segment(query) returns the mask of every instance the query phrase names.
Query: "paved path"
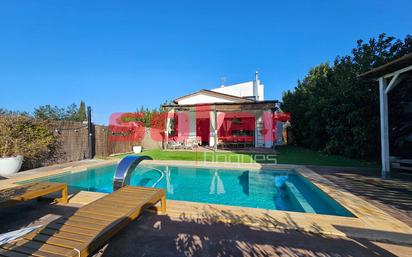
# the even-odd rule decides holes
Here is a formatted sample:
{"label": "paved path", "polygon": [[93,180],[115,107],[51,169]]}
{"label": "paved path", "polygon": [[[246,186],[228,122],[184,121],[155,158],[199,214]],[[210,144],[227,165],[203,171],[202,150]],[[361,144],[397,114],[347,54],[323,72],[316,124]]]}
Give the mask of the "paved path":
{"label": "paved path", "polygon": [[360,197],[369,202],[382,209],[388,213],[412,227],[412,171],[392,171],[392,178],[388,180],[384,180],[380,178],[380,173],[378,170],[364,169],[342,168],[309,167],[314,171],[320,174],[343,189],[345,189],[355,195]]}

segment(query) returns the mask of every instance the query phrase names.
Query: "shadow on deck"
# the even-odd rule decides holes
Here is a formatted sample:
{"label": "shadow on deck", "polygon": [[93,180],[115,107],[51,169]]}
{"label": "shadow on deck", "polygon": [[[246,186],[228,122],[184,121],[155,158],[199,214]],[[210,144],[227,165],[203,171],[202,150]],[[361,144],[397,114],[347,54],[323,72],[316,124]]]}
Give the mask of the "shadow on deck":
{"label": "shadow on deck", "polygon": [[[108,244],[104,252],[99,255],[104,257],[121,256],[397,256],[411,250],[402,246],[388,245],[378,243],[363,239],[361,240],[296,231],[280,229],[276,231],[253,227],[240,224],[231,224],[215,222],[215,214],[198,219],[192,219],[182,214],[179,219],[175,220],[163,215],[158,216],[145,214],[140,221],[131,224]],[[282,224],[275,220],[265,217],[261,219],[262,224],[275,225],[281,229]],[[232,215],[226,212],[222,215]],[[290,225],[300,226],[295,223]]]}
{"label": "shadow on deck", "polygon": [[333,168],[311,167],[311,169],[325,177],[333,183],[357,196],[358,196],[369,202],[373,202],[377,206],[412,227],[412,172],[408,171],[396,170],[391,173],[392,178],[388,180],[384,180],[380,178],[380,173],[378,170],[370,169]]}

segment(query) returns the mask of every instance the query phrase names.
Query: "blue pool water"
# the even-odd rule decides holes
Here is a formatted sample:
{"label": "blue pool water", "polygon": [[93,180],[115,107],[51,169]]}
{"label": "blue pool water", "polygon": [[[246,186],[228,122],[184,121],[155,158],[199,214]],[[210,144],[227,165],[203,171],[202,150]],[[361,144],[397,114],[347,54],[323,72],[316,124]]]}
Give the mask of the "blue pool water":
{"label": "blue pool water", "polygon": [[[128,184],[142,186],[150,186],[160,179],[159,172],[153,169],[163,170],[164,178],[155,186],[166,190],[168,199],[227,205],[268,209],[346,216],[353,216],[350,212],[296,172],[285,170],[250,170],[206,168],[175,166],[155,166],[139,165],[131,175]],[[117,165],[89,169],[81,172],[69,172],[56,176],[48,177],[42,181],[60,182],[67,183],[71,191],[81,190],[110,193],[112,190],[113,176]]]}

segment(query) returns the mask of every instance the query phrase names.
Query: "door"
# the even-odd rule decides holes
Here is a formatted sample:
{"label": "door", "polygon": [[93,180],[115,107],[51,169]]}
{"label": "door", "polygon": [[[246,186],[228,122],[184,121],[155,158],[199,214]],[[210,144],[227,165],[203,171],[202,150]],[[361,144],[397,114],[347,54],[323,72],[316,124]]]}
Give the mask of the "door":
{"label": "door", "polygon": [[210,118],[200,118],[196,119],[196,135],[199,137],[201,137],[202,145],[207,145],[209,144],[210,130]]}

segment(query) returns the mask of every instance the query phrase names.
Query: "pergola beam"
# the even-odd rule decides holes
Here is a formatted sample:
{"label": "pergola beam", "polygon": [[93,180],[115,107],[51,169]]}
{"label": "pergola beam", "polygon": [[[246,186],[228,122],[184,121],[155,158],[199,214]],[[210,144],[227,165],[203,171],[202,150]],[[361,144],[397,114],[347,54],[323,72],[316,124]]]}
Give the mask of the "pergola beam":
{"label": "pergola beam", "polygon": [[407,72],[411,70],[412,70],[412,65],[408,66],[404,68],[398,70],[394,72],[390,73],[384,75],[383,78],[387,78],[395,76],[397,74],[399,74]]}
{"label": "pergola beam", "polygon": [[400,75],[400,73],[396,73],[393,77],[385,90],[385,94],[389,94],[387,93],[392,89],[398,84],[400,80],[398,79]]}

